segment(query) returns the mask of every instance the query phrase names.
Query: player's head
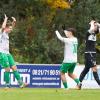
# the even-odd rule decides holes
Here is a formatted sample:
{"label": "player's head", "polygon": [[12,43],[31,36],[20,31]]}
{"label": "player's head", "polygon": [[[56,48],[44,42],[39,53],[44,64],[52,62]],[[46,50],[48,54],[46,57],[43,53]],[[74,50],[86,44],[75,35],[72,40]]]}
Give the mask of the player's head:
{"label": "player's head", "polygon": [[11,21],[8,21],[5,28],[4,27],[4,31],[7,33],[10,33],[11,32],[13,28],[12,29],[12,25]]}
{"label": "player's head", "polygon": [[89,23],[90,25],[90,30],[94,31],[92,32],[97,32],[98,30],[98,23],[94,20],[93,20]]}
{"label": "player's head", "polygon": [[76,29],[72,28],[68,28],[67,30],[64,30],[64,32],[67,38],[68,36],[68,38],[74,36],[76,32]]}

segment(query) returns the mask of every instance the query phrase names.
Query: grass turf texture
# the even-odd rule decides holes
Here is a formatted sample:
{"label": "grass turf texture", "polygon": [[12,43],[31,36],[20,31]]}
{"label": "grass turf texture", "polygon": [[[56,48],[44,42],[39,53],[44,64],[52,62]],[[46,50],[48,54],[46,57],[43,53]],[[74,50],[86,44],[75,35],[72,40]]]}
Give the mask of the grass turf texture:
{"label": "grass turf texture", "polygon": [[14,88],[8,89],[6,90],[2,88],[0,88],[0,100],[99,100],[100,98],[100,90],[98,89],[90,89],[76,90],[72,89],[68,90],[58,89],[49,89],[45,88],[47,89],[41,88],[43,89],[39,88],[41,89],[37,88],[32,88],[34,89],[30,88],[23,88],[25,89]]}

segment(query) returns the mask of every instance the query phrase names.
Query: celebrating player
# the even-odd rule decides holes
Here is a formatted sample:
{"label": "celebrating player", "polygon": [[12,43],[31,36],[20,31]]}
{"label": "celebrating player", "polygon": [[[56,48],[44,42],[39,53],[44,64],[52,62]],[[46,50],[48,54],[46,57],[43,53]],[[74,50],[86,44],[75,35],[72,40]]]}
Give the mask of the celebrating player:
{"label": "celebrating player", "polygon": [[85,67],[81,73],[79,79],[81,83],[80,83],[79,87],[81,90],[82,82],[85,76],[89,71],[90,67],[92,69],[94,78],[100,87],[100,82],[99,77],[97,72],[96,59],[96,47],[95,49],[96,41],[96,33],[97,35],[100,31],[100,24],[94,20],[93,20],[88,24],[90,24],[90,28],[87,33],[86,35],[86,39],[85,46],[86,44],[85,53]]}
{"label": "celebrating player", "polygon": [[20,75],[17,70],[17,68],[15,64],[15,62],[12,55],[10,54],[9,49],[9,32],[10,34],[13,29],[15,25],[16,21],[16,20],[13,16],[12,19],[13,21],[12,22],[8,21],[8,18],[5,13],[5,16],[4,21],[0,30],[0,64],[5,71],[4,74],[4,79],[6,87],[7,88],[11,87],[10,86],[10,67],[12,70],[14,75],[18,82],[20,87],[22,88],[26,86],[27,84],[22,82]]}
{"label": "celebrating player", "polygon": [[80,82],[78,78],[77,78],[75,74],[73,74],[77,61],[77,51],[78,41],[76,37],[74,36],[75,32],[75,29],[74,28],[70,28],[66,30],[64,30],[65,36],[66,34],[66,38],[62,37],[58,31],[56,30],[55,32],[59,40],[62,40],[60,41],[64,42],[65,46],[64,51],[64,59],[60,69],[61,73],[61,79],[63,83],[65,89],[69,88],[68,87],[65,75],[65,73],[68,73],[68,76],[72,78],[77,84],[77,86]]}

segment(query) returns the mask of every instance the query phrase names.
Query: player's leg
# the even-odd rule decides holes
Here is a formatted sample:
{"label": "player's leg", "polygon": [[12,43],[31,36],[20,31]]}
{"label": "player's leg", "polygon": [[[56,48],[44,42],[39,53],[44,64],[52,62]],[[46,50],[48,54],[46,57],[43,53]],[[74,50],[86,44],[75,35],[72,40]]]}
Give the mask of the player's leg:
{"label": "player's leg", "polygon": [[20,88],[26,87],[27,85],[27,84],[23,82],[18,71],[17,70],[17,66],[13,65],[15,66],[11,66],[11,68],[13,71],[13,73],[19,84]]}
{"label": "player's leg", "polygon": [[71,67],[68,69],[68,76],[72,78],[77,84],[77,86],[80,82],[76,75],[74,74],[73,74],[76,64],[77,63],[73,63],[69,66]]}
{"label": "player's leg", "polygon": [[80,84],[80,82],[76,75],[72,73],[68,73],[68,76],[72,78],[75,82],[77,85],[76,84],[76,89],[80,90],[79,86]]}
{"label": "player's leg", "polygon": [[10,67],[8,59],[7,54],[1,53],[0,54],[0,61],[1,67],[5,70],[4,75],[4,79],[6,87],[10,87],[10,69],[9,65]]}
{"label": "player's leg", "polygon": [[93,66],[91,54],[90,53],[86,53],[85,56],[85,67],[81,73],[79,79],[81,83],[79,86],[81,90],[82,82],[85,76],[89,71],[89,69]]}
{"label": "player's leg", "polygon": [[67,81],[66,80],[65,73],[61,72],[61,78],[64,88],[68,88]]}
{"label": "player's leg", "polygon": [[79,89],[83,88],[82,87],[82,82],[84,78],[89,71],[90,67],[89,68],[90,61],[87,60],[89,59],[85,59],[85,66],[79,77],[80,83],[78,86]]}
{"label": "player's leg", "polygon": [[82,82],[87,73],[88,73],[91,66],[91,58],[90,54],[86,53],[85,56],[85,66],[82,72],[81,73],[79,78],[80,82]]}
{"label": "player's leg", "polygon": [[23,83],[23,82],[18,71],[17,72],[17,67],[15,66],[11,66],[11,68],[13,72],[14,76],[17,80],[19,84],[20,87]]}
{"label": "player's leg", "polygon": [[6,87],[6,88],[10,88],[10,67],[4,68],[5,70],[4,75],[4,79]]}
{"label": "player's leg", "polygon": [[20,87],[23,87],[27,84],[23,83],[23,82],[17,69],[17,65],[16,67],[15,62],[11,54],[8,55],[9,63],[10,64],[12,71],[13,69],[13,73],[18,82]]}
{"label": "player's leg", "polygon": [[65,73],[67,73],[69,65],[65,63],[64,62],[61,66],[60,70],[61,74],[61,78],[64,88],[68,88],[67,81],[65,75]]}
{"label": "player's leg", "polygon": [[82,82],[87,73],[88,73],[90,68],[85,66],[85,67],[81,73],[79,78],[80,82]]}
{"label": "player's leg", "polygon": [[79,78],[80,82],[80,84],[78,84],[78,88],[81,89],[82,87],[82,82],[84,78],[89,71],[90,68],[86,65],[85,66],[85,67],[81,73]]}
{"label": "player's leg", "polygon": [[77,84],[77,86],[80,82],[76,75],[72,73],[68,73],[68,76],[72,78]]}
{"label": "player's leg", "polygon": [[92,67],[92,69],[94,78],[98,84],[99,85],[100,85],[100,81],[97,71],[97,66],[96,66]]}
{"label": "player's leg", "polygon": [[97,72],[96,59],[96,53],[92,53],[90,54],[91,56],[91,66],[93,73],[94,78],[98,84],[99,86],[100,84],[100,80]]}

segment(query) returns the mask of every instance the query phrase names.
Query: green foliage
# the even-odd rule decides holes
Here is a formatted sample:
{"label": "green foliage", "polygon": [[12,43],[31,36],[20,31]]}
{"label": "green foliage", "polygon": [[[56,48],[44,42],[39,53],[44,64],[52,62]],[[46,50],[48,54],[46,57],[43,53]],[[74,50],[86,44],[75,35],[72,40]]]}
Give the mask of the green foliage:
{"label": "green foliage", "polygon": [[[66,9],[58,8],[60,7],[53,8],[45,2],[47,1],[45,0],[1,0],[0,3],[0,24],[2,24],[4,13],[6,13],[9,18],[12,16],[16,17],[17,21],[17,23],[16,27],[11,35],[10,41],[11,51],[14,55],[17,62],[26,63],[61,63],[63,59],[63,43],[60,42],[56,37],[53,27],[55,24],[58,25],[60,31],[62,32],[61,26],[65,23],[66,27],[75,27],[77,30],[77,34],[76,34],[79,40],[79,47],[78,54],[79,52],[78,60],[79,58],[79,63],[84,63],[84,40],[86,32],[89,27],[89,23],[91,19],[95,18],[98,22],[100,19],[100,0],[76,0],[70,9],[64,8]],[[99,58],[100,60],[100,53],[99,55],[100,48],[99,44],[100,45],[99,41],[100,39],[98,39],[97,44],[98,54],[97,59],[98,63],[100,63]],[[56,0],[59,1],[61,0]],[[64,1],[66,0],[62,0]]]}

